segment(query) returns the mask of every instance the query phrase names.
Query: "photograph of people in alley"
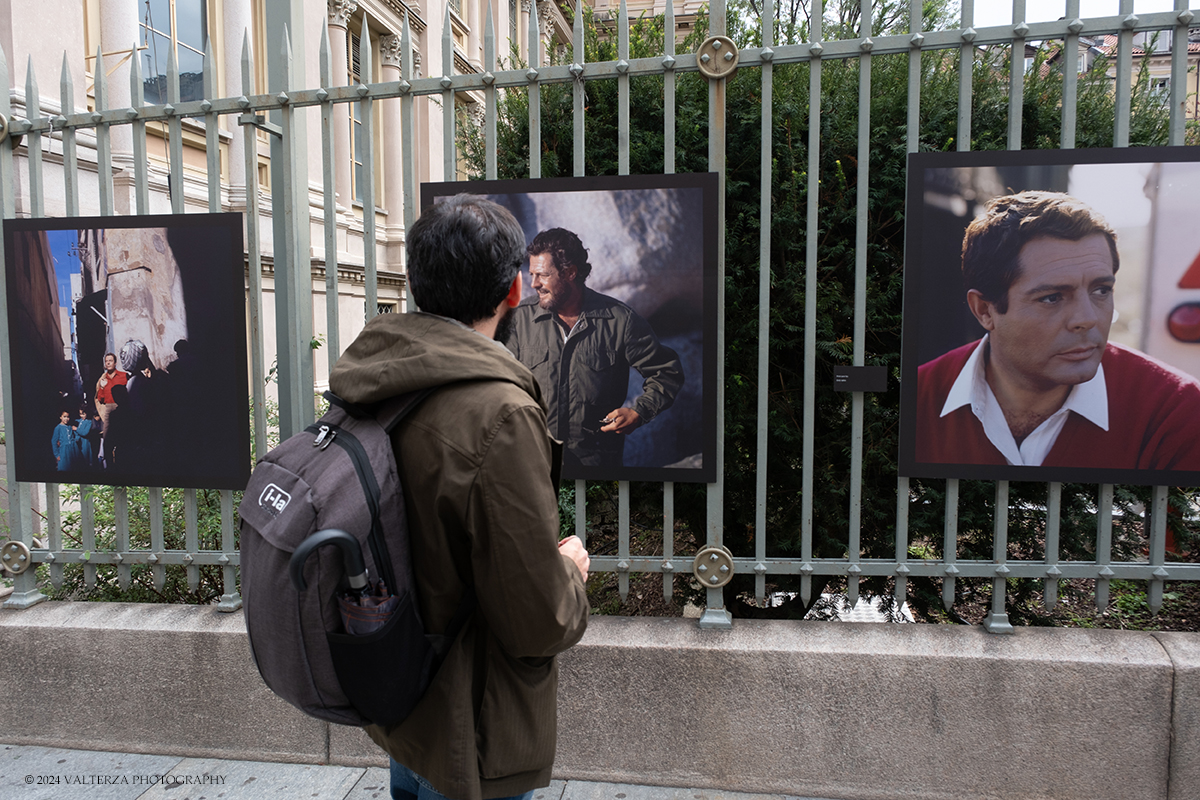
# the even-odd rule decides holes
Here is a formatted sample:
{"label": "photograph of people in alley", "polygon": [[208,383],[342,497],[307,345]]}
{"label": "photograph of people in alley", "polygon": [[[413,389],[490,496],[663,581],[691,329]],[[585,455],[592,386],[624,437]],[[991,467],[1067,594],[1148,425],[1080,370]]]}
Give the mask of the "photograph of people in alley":
{"label": "photograph of people in alley", "polygon": [[18,481],[209,488],[241,488],[250,471],[242,222],[239,214],[173,216],[6,220],[4,228],[14,431],[8,436],[9,457],[15,460]]}
{"label": "photograph of people in alley", "polygon": [[625,176],[435,184],[423,184],[422,207],[463,191],[484,196],[511,211],[526,236],[522,299],[503,327],[503,344],[534,374],[548,408],[547,419],[552,435],[564,442],[562,477],[572,479],[708,482],[715,479],[716,253],[717,175],[713,174]]}

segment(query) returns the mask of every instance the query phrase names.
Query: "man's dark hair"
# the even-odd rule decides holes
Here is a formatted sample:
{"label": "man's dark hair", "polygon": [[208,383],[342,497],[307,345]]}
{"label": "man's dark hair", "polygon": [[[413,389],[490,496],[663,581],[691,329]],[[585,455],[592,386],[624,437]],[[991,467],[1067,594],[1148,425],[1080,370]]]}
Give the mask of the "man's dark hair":
{"label": "man's dark hair", "polygon": [[489,318],[506,295],[522,264],[524,249],[524,233],[512,214],[501,206],[480,196],[463,194],[443,199],[424,211],[409,230],[406,248],[408,277],[414,298],[421,310],[454,319],[468,325]]}
{"label": "man's dark hair", "polygon": [[1080,200],[1062,193],[1039,191],[1026,191],[1018,194],[996,197],[988,203],[983,214],[972,221],[966,230],[962,245],[962,269],[965,288],[976,290],[1002,314],[1008,311],[1008,290],[1020,275],[1019,255],[1022,247],[1033,239],[1041,237],[1077,241],[1094,234],[1102,234],[1108,239],[1114,274],[1120,266],[1116,243],[1116,233],[1100,215]]}
{"label": "man's dark hair", "polygon": [[561,228],[552,228],[539,233],[528,247],[527,254],[531,256],[550,254],[552,264],[559,273],[568,265],[576,267],[576,283],[582,285],[590,274],[592,267],[588,260],[588,251],[574,232]]}

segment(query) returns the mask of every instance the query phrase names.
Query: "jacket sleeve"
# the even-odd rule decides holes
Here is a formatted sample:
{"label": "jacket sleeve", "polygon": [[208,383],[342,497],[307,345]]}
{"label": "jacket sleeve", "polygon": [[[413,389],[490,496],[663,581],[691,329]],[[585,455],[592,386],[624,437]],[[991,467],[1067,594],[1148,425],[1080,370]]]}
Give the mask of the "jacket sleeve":
{"label": "jacket sleeve", "polygon": [[676,352],[660,342],[647,321],[634,312],[630,317],[629,334],[626,340],[626,357],[628,362],[643,378],[642,394],[635,400],[632,407],[639,415],[643,422],[648,422],[671,405],[684,381],[682,365]]}
{"label": "jacket sleeve", "polygon": [[510,655],[518,657],[550,657],[574,645],[585,632],[589,610],[585,586],[576,565],[558,551],[559,524],[556,486],[551,481],[551,445],[543,413],[536,405],[522,405],[501,417],[484,456],[472,494],[473,546],[471,555],[478,605],[495,635]]}

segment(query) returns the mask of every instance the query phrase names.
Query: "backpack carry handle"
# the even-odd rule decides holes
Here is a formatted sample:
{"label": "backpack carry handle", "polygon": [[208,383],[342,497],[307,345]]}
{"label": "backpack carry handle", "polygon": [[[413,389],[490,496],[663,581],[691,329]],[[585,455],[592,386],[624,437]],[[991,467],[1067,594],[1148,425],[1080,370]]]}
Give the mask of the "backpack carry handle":
{"label": "backpack carry handle", "polygon": [[316,532],[304,539],[294,552],[289,562],[289,574],[293,585],[299,592],[307,589],[303,574],[304,565],[310,555],[316,549],[329,543],[340,547],[350,587],[356,591],[364,589],[367,585],[367,570],[359,542],[352,536],[344,531],[333,529],[329,529]]}

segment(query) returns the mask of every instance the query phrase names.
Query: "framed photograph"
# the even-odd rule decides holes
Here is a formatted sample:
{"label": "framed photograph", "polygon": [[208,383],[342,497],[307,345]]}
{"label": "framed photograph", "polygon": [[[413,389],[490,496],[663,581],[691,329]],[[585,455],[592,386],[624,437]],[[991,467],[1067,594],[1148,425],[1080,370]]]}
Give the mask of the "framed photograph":
{"label": "framed photograph", "polygon": [[716,475],[716,376],[718,175],[710,173],[422,184],[422,208],[460,192],[485,196],[510,210],[524,230],[528,247],[523,272],[524,297],[513,313],[509,349],[534,373],[549,408],[550,433],[564,442],[563,478],[575,479],[713,482]]}
{"label": "framed photograph", "polygon": [[906,476],[1200,486],[1200,192],[1200,153],[1194,147],[913,154],[909,158],[899,472]]}
{"label": "framed photograph", "polygon": [[196,488],[244,488],[251,470],[242,219],[241,214],[191,214],[187,215],[4,220],[9,349],[15,430],[8,434],[8,451],[19,481]]}

